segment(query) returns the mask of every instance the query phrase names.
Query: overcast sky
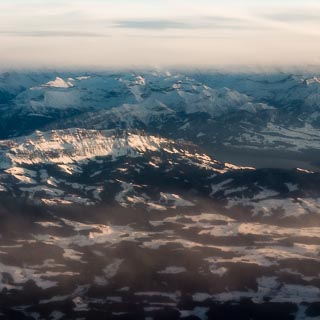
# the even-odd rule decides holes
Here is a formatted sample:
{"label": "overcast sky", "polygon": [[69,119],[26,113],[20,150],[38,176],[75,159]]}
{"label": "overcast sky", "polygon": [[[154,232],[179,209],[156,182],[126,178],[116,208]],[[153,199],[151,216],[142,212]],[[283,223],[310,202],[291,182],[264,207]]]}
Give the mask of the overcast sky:
{"label": "overcast sky", "polygon": [[231,66],[316,65],[320,65],[320,1],[300,0],[141,0],[0,0],[0,67],[40,67],[75,66],[94,67],[192,66]]}

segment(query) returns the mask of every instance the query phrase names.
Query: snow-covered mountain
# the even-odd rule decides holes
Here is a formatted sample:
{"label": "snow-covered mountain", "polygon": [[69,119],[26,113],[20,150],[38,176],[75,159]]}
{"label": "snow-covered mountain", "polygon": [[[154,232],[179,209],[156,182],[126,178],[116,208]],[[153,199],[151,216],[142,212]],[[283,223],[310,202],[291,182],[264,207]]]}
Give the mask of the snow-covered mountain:
{"label": "snow-covered mountain", "polygon": [[[186,75],[179,73],[158,72],[78,73],[50,73],[24,74],[15,73],[3,75],[0,85],[6,103],[2,103],[0,119],[0,135],[3,139],[14,136],[29,134],[36,130],[66,129],[72,127],[99,130],[123,128],[144,130],[150,134],[159,135],[172,139],[185,139],[200,145],[210,154],[213,149],[216,155],[221,150],[228,154],[240,154],[245,158],[245,152],[256,152],[263,158],[262,152],[271,152],[274,156],[289,153],[286,157],[307,162],[307,158],[315,164],[319,153],[318,119],[320,114],[318,101],[319,91],[319,82],[317,76],[300,76],[289,74],[235,74],[201,73]],[[305,166],[311,168],[314,164]],[[304,156],[307,151],[308,157]]]}
{"label": "snow-covered mountain", "polygon": [[124,319],[150,316],[167,318],[175,313],[175,319],[185,319],[187,315],[202,320],[223,310],[232,316],[239,313],[245,303],[251,316],[259,320],[261,313],[290,319],[291,315],[306,315],[313,311],[319,300],[319,248],[320,174],[303,170],[261,169],[242,167],[220,162],[205,154],[195,144],[149,135],[140,131],[67,129],[44,132],[38,131],[29,136],[1,141],[0,162],[0,236],[0,309],[5,318],[13,315],[18,318],[46,317],[50,319],[84,317],[89,320],[103,317]]}
{"label": "snow-covered mountain", "polygon": [[[317,212],[320,208],[317,182],[320,176],[316,173],[309,173],[297,170],[288,171],[266,170],[258,170],[248,167],[240,167],[227,163],[222,163],[201,152],[197,146],[184,142],[178,142],[164,138],[153,136],[137,131],[133,132],[116,130],[101,131],[80,129],[69,129],[57,131],[43,132],[38,131],[30,136],[0,141],[0,195],[19,197],[38,203],[53,205],[66,204],[84,204],[91,205],[114,202],[128,206],[143,205],[150,209],[159,210],[163,209],[159,203],[165,194],[170,194],[170,190],[184,193],[194,191],[199,196],[208,197],[222,203],[223,210],[235,208],[250,212],[255,216],[275,219],[275,214],[282,219],[302,216]],[[282,214],[276,214],[277,210],[283,210]],[[189,200],[185,203],[192,203],[188,194]],[[175,199],[171,197],[169,203]]]}
{"label": "snow-covered mountain", "polygon": [[99,131],[79,129],[69,129],[62,131],[43,132],[37,131],[33,135],[11,140],[5,140],[1,142],[1,156],[2,160],[1,164],[2,168],[13,165],[26,164],[32,165],[35,164],[67,164],[90,160],[99,157],[110,157],[113,159],[117,157],[130,155],[131,156],[136,156],[140,153],[150,151],[159,151],[167,145],[169,153],[172,149],[173,142],[164,139],[148,136],[126,133],[122,133],[117,136],[113,131]]}
{"label": "snow-covered mountain", "polygon": [[[233,170],[239,170],[243,168],[221,163],[204,154],[200,154],[195,146],[137,132],[98,131],[79,129],[68,129],[59,131],[43,132],[37,131],[33,135],[12,140],[5,140],[0,142],[0,168],[2,172],[0,179],[1,192],[21,196],[47,203],[63,203],[62,199],[70,198],[70,204],[78,202],[92,204],[101,199],[97,190],[101,193],[112,184],[117,184],[121,186],[129,186],[133,190],[135,179],[131,177],[127,182],[121,180],[133,174],[139,174],[146,170],[145,179],[150,180],[148,171],[162,172],[171,179],[176,179],[175,175],[184,173],[186,180],[191,167],[200,173],[199,178],[203,175],[202,171],[209,176],[223,173]],[[74,202],[69,194],[71,189],[75,189]],[[87,193],[91,199],[82,199],[80,194]],[[115,195],[115,199],[120,196]]]}
{"label": "snow-covered mountain", "polygon": [[[319,78],[314,76],[233,74],[149,72],[48,72],[5,73],[0,78],[0,319],[193,319],[197,320],[216,319],[316,319],[319,315],[320,288],[319,284],[320,182],[319,163],[318,100]],[[264,168],[264,161],[269,157],[272,163]],[[260,155],[259,166],[251,165]],[[241,162],[238,155],[246,156]]]}
{"label": "snow-covered mountain", "polygon": [[[9,100],[10,108],[3,106],[5,113],[1,118],[3,127],[0,134],[4,137],[24,133],[50,123],[89,111],[103,110],[105,112],[112,108],[110,115],[114,112],[116,117],[118,112],[128,112],[133,120],[128,119],[128,124],[137,118],[141,120],[152,117],[155,106],[161,106],[165,110],[175,113],[183,113],[187,115],[202,113],[215,118],[228,113],[242,111],[254,113],[260,110],[273,109],[269,105],[258,103],[252,103],[251,99],[244,95],[226,88],[218,89],[210,88],[187,77],[179,74],[174,76],[160,73],[147,73],[142,76],[131,73],[119,74],[100,74],[88,76],[59,76],[52,75],[53,79],[48,82],[47,74],[37,78],[37,83],[31,78],[29,82],[30,87],[16,92],[16,88],[8,91],[7,85],[3,85],[3,90],[7,90],[8,94],[17,93]],[[14,120],[20,118],[20,127],[16,126]],[[38,84],[42,79],[46,78],[45,82]]]}
{"label": "snow-covered mountain", "polygon": [[[286,73],[248,74],[243,73],[237,74],[198,73],[193,75],[195,79],[209,86],[220,88],[226,86],[232,89],[247,95],[255,101],[257,101],[269,104],[281,110],[287,117],[287,122],[292,122],[298,125],[306,122],[319,128],[320,106],[320,78],[316,75],[299,75]],[[293,117],[296,117],[295,122]]]}

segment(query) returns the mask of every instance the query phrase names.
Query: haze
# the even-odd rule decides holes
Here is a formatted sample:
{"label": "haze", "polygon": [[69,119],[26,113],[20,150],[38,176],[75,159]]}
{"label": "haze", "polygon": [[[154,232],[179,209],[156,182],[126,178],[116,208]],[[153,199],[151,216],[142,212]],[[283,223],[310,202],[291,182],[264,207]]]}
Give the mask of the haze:
{"label": "haze", "polygon": [[320,65],[320,5],[316,1],[300,0],[302,1],[268,0],[251,1],[231,0],[227,1],[185,0],[138,0],[48,1],[2,0],[0,4],[0,68],[21,67],[84,67],[196,66],[257,66]]}

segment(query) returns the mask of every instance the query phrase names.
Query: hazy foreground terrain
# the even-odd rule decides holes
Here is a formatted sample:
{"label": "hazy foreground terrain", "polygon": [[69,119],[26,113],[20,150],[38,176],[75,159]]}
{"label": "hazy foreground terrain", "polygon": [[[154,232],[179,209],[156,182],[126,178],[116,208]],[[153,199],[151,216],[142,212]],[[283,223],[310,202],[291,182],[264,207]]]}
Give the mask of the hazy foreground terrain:
{"label": "hazy foreground terrain", "polygon": [[195,72],[48,72],[7,72],[0,75],[0,319],[247,319],[285,320],[320,319],[320,77],[309,74],[272,73],[262,74]]}

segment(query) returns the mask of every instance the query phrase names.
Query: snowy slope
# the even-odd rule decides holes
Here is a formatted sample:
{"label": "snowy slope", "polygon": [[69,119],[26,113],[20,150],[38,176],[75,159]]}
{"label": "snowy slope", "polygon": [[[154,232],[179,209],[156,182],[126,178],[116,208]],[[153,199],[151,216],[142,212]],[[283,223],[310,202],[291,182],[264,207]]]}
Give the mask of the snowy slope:
{"label": "snowy slope", "polygon": [[290,121],[295,120],[290,118],[290,115],[295,116],[299,115],[302,121],[306,121],[316,125],[319,118],[320,102],[320,84],[318,75],[304,75],[285,73],[273,73],[251,74],[244,73],[234,74],[230,74],[203,72],[205,73],[198,73],[193,75],[197,80],[216,88],[227,87],[247,95],[256,101],[267,103],[285,112]]}
{"label": "snowy slope", "polygon": [[102,72],[98,73],[78,72],[61,73],[51,72],[41,74],[31,73],[17,73],[3,74],[0,83],[0,90],[10,90],[3,91],[0,99],[8,102],[0,106],[0,138],[5,139],[10,137],[29,134],[38,129],[45,131],[53,129],[66,129],[74,127],[99,130],[123,128],[144,130],[150,134],[162,136],[173,139],[185,139],[201,145],[209,154],[212,149],[224,148],[228,150],[241,149],[296,153],[298,159],[304,151],[319,152],[319,136],[318,131],[320,115],[319,98],[319,80],[317,76],[285,74],[239,74],[199,73],[188,74],[150,71],[129,72]]}
{"label": "snowy slope", "polygon": [[173,141],[158,137],[132,133],[128,132],[122,132],[118,134],[113,131],[102,131],[78,129],[69,129],[65,130],[44,132],[37,131],[30,136],[9,140],[0,141],[0,146],[1,168],[6,168],[7,166],[25,164],[66,164],[79,162],[97,158],[98,157],[108,157],[115,158],[125,156],[135,157],[148,152],[158,152],[162,151],[168,153],[181,154],[192,157],[198,157],[189,153]]}
{"label": "snowy slope", "polygon": [[[177,113],[183,112],[187,115],[198,113],[204,113],[211,117],[217,117],[232,112],[243,111],[254,113],[260,110],[272,109],[269,105],[258,103],[253,103],[250,98],[237,92],[225,88],[217,90],[206,86],[186,76],[179,74],[172,75],[164,73],[146,72],[139,74],[127,72],[114,74],[104,73],[81,76],[81,74],[62,74],[57,76],[54,72],[50,81],[50,74],[35,76],[36,80],[33,80],[33,75],[23,75],[26,79],[20,79],[22,75],[9,75],[22,86],[18,91],[13,84],[10,92],[15,92],[10,101],[11,107],[4,116],[3,125],[12,119],[19,117],[22,123],[29,122],[25,125],[31,129],[36,129],[45,123],[49,123],[88,111],[107,110],[111,108],[116,112],[116,108],[128,105],[135,106],[142,109],[151,107],[156,103]],[[7,84],[0,82],[0,89],[6,90]],[[13,120],[7,131],[15,129]],[[42,120],[34,121],[35,117]],[[21,128],[16,128],[16,131],[21,131]],[[145,113],[151,111],[141,110]],[[150,118],[150,114],[144,117]]]}
{"label": "snowy slope", "polygon": [[317,127],[317,77],[309,77],[302,82],[291,76],[250,76],[250,81],[238,76],[204,79],[167,72],[59,73],[43,74],[9,74],[0,76],[0,189],[0,318],[35,319],[213,319],[241,317],[245,319],[309,319],[319,317],[320,223],[320,173],[298,169],[258,169],[221,162],[215,159],[215,151],[228,147],[255,151],[247,156],[256,157],[259,151],[279,150],[282,156],[287,151],[306,153],[319,149],[320,136]]}

